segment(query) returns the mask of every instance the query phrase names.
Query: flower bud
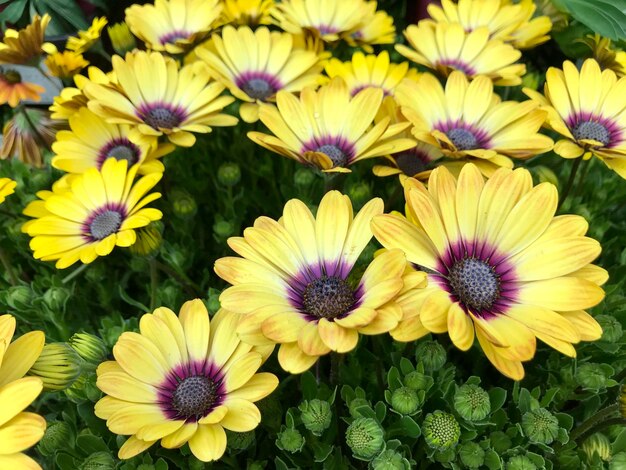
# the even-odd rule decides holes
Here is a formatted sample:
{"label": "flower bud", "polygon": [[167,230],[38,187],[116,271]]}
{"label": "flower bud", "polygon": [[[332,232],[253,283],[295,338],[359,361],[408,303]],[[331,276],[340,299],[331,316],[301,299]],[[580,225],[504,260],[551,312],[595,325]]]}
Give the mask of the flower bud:
{"label": "flower bud", "polygon": [[80,464],[79,469],[82,470],[113,470],[117,467],[114,458],[110,453],[105,451],[100,451],[92,454],[88,457]]}
{"label": "flower bud", "polygon": [[362,416],[357,410],[357,408],[364,406],[371,406],[370,402],[367,399],[359,397],[356,397],[350,402],[349,407],[349,412],[351,416],[351,417],[356,418],[362,417]]}
{"label": "flower bud", "polygon": [[371,198],[372,193],[371,188],[369,184],[364,182],[359,182],[349,187],[348,191],[348,195],[355,207],[360,207]]}
{"label": "flower bud", "polygon": [[623,329],[621,324],[615,317],[608,315],[598,315],[595,319],[601,326],[603,331],[602,335],[601,340],[612,343],[616,342],[620,340],[623,334]]}
{"label": "flower bud", "polygon": [[50,343],[45,345],[39,357],[35,362],[27,374],[41,378],[45,390],[64,390],[70,387],[80,375],[82,371],[82,360],[78,354],[66,343]]}
{"label": "flower bud", "polygon": [[432,385],[432,378],[418,371],[412,371],[404,377],[403,382],[405,386],[417,391],[418,390],[428,390]]}
{"label": "flower bud", "polygon": [[136,230],[136,242],[128,248],[135,256],[150,257],[156,254],[160,249],[162,242],[162,236],[163,224],[159,221],[154,221],[147,226]]}
{"label": "flower bud", "polygon": [[408,470],[411,468],[409,462],[403,455],[396,451],[391,449],[388,449],[379,454],[370,464],[372,470]]}
{"label": "flower bud", "polygon": [[136,43],[135,39],[126,23],[121,22],[107,27],[107,29],[112,46],[115,52],[121,56],[125,56],[126,52],[132,51],[136,47]]}
{"label": "flower bud", "polygon": [[102,339],[95,335],[82,332],[84,333],[75,333],[69,340],[69,344],[78,354],[83,360],[92,365],[96,366],[102,362],[107,358],[109,351]]}
{"label": "flower bud", "polygon": [[607,375],[607,371],[601,364],[591,363],[584,363],[586,364],[579,365],[576,371],[575,376],[577,383],[586,389],[591,389],[595,390],[605,388],[609,379]]}
{"label": "flower bud", "polygon": [[524,413],[522,419],[522,429],[531,442],[541,443],[547,445],[552,443],[556,438],[558,434],[559,424],[557,418],[545,408],[541,408]]}
{"label": "flower bud", "polygon": [[172,207],[175,215],[183,219],[189,219],[194,217],[197,212],[197,204],[195,200],[187,191],[180,189],[176,189],[172,191],[171,199],[172,201]]}
{"label": "flower bud", "polygon": [[423,363],[425,369],[429,371],[437,371],[445,364],[447,356],[445,350],[442,345],[435,341],[423,341],[418,344],[416,351],[416,360]]}
{"label": "flower bud", "polygon": [[329,402],[317,399],[314,399],[309,401],[305,401],[298,406],[301,412],[301,419],[305,427],[314,435],[319,436],[331,425],[332,415],[331,407]]}
{"label": "flower bud", "polygon": [[313,183],[315,179],[315,175],[311,169],[304,167],[299,167],[294,174],[294,182],[295,186],[303,188],[309,187]]}
{"label": "flower bud", "polygon": [[217,220],[213,225],[213,232],[215,236],[218,240],[225,240],[229,237],[235,234],[236,229],[234,223],[230,221],[226,220]]}
{"label": "flower bud", "polygon": [[506,470],[537,470],[537,466],[526,456],[522,455],[518,455],[510,458],[506,463]]}
{"label": "flower bud", "polygon": [[399,413],[405,415],[410,415],[416,412],[421,407],[422,403],[418,396],[417,392],[413,389],[405,386],[397,389],[392,393],[391,400],[392,408]]}
{"label": "flower bud", "polygon": [[438,410],[428,414],[423,421],[422,430],[426,443],[430,447],[440,451],[444,451],[455,447],[460,437],[460,426],[452,414]]}
{"label": "flower bud", "polygon": [[346,431],[346,442],[352,451],[355,457],[364,460],[370,460],[378,454],[382,448],[384,441],[384,431],[378,422],[371,418],[358,418],[352,422]]}
{"label": "flower bud", "polygon": [[455,409],[464,420],[471,421],[479,421],[487,417],[491,410],[490,399],[488,393],[482,388],[473,384],[463,384],[456,392],[454,396],[454,405]]}
{"label": "flower bud", "polygon": [[277,437],[276,444],[279,449],[292,453],[296,453],[301,451],[305,443],[305,439],[297,429],[291,428],[284,428],[279,433]]}
{"label": "flower bud", "polygon": [[601,433],[595,433],[583,441],[581,447],[590,462],[593,461],[594,455],[598,455],[602,461],[607,461],[611,460],[611,443],[608,437]]}
{"label": "flower bud", "polygon": [[238,184],[241,178],[241,172],[240,168],[238,164],[234,162],[226,162],[221,164],[217,172],[217,176],[219,183],[226,187],[230,187],[234,186]]}
{"label": "flower bud", "polygon": [[219,301],[219,297],[221,293],[221,291],[217,289],[213,288],[209,288],[207,296],[207,308],[210,314],[214,314],[220,309],[221,305]]}
{"label": "flower bud", "polygon": [[53,455],[57,449],[67,449],[72,435],[70,426],[66,422],[60,421],[53,421],[48,424],[44,435],[39,442],[36,449],[44,456],[49,457]]}
{"label": "flower bud", "polygon": [[620,452],[614,455],[613,455],[610,461],[609,466],[609,470],[622,470],[626,468],[626,452]]}
{"label": "flower bud", "polygon": [[540,183],[548,182],[559,188],[559,180],[553,170],[545,166],[538,166],[534,168],[534,170],[538,177]]}
{"label": "flower bud", "polygon": [[63,311],[65,307],[65,304],[69,297],[70,293],[68,289],[61,287],[51,287],[44,293],[43,298],[45,304],[51,311],[56,312]]}
{"label": "flower bud", "polygon": [[9,288],[7,294],[6,303],[13,309],[18,311],[22,311],[28,309],[32,306],[33,293],[30,287],[22,285],[18,285]]}
{"label": "flower bud", "polygon": [[492,449],[500,455],[512,447],[512,440],[508,435],[501,431],[496,431],[492,433],[489,436]]}
{"label": "flower bud", "polygon": [[234,450],[244,450],[248,448],[255,440],[255,431],[239,432],[235,432],[226,430],[227,438],[227,443],[228,447]]}
{"label": "flower bud", "polygon": [[480,467],[484,464],[485,452],[480,445],[474,442],[465,442],[459,446],[458,450],[458,454],[463,464],[466,467],[470,469],[476,469]]}
{"label": "flower bud", "polygon": [[541,78],[538,72],[534,71],[530,71],[524,75],[522,79],[522,86],[527,88],[531,88],[533,90],[537,90],[540,82]]}

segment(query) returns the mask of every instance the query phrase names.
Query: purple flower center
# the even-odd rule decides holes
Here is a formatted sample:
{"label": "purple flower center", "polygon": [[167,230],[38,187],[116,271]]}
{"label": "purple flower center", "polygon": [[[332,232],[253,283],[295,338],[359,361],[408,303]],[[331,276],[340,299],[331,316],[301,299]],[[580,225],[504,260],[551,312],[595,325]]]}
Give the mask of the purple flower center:
{"label": "purple flower center", "polygon": [[123,218],[122,214],[115,210],[106,209],[94,216],[89,225],[89,232],[92,238],[96,240],[101,240],[118,231],[121,225]]}
{"label": "purple flower center", "polygon": [[303,306],[306,313],[319,319],[323,318],[330,319],[341,317],[351,309],[355,302],[354,292],[346,280],[339,277],[323,275],[319,278],[312,281],[306,286],[303,296]]}
{"label": "purple flower center", "polygon": [[218,391],[220,387],[210,378],[202,375],[186,377],[177,386],[173,393],[171,404],[171,408],[176,411],[181,418],[188,420],[192,419],[196,421],[206,415],[215,405],[219,397]]}
{"label": "purple flower center", "polygon": [[155,129],[171,129],[179,126],[185,119],[185,113],[181,110],[165,104],[152,104],[143,106],[139,113],[141,119],[150,126]]}
{"label": "purple flower center", "polygon": [[125,138],[115,138],[101,149],[98,161],[99,167],[109,158],[114,158],[117,160],[126,160],[129,167],[138,162],[139,160],[140,150],[136,145]]}
{"label": "purple flower center", "polygon": [[500,296],[500,279],[494,268],[484,261],[474,258],[466,258],[455,262],[449,270],[447,276],[448,282],[453,294],[466,306],[475,311],[481,311],[491,308]]}
{"label": "purple flower center", "polygon": [[411,151],[408,151],[393,155],[395,159],[397,167],[406,175],[409,176],[413,176],[425,170],[427,166],[425,161],[429,161],[415,152]]}
{"label": "purple flower center", "polygon": [[244,83],[241,88],[249,97],[254,99],[265,100],[276,92],[276,90],[269,81],[262,78],[252,78]]}
{"label": "purple flower center", "polygon": [[611,140],[611,132],[602,124],[595,121],[580,121],[572,129],[572,133],[576,140],[581,140],[585,139],[594,140],[600,142],[605,146],[609,144]]}
{"label": "purple flower center", "polygon": [[333,167],[342,167],[346,165],[348,157],[341,148],[336,145],[330,144],[324,144],[319,147],[314,151],[318,152],[323,153],[329,157],[333,164]]}
{"label": "purple flower center", "polygon": [[468,150],[477,149],[479,140],[471,131],[464,128],[454,128],[447,131],[446,134],[450,140],[458,150]]}

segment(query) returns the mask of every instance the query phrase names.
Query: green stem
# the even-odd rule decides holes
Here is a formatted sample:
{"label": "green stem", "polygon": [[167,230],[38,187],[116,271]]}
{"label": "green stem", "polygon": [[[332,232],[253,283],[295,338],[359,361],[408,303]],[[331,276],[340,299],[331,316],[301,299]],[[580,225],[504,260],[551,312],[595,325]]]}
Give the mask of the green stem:
{"label": "green stem", "polygon": [[67,276],[63,278],[62,283],[65,284],[69,283],[69,282],[80,274],[87,269],[89,265],[87,264],[83,264],[83,265],[73,271]]}
{"label": "green stem", "polygon": [[609,417],[619,411],[619,407],[618,404],[613,404],[599,411],[595,414],[583,422],[570,433],[570,440],[576,440],[580,439],[584,436],[588,435],[588,432],[598,425],[605,421]]}
{"label": "green stem", "polygon": [[626,426],[626,419],[621,417],[613,417],[615,418],[610,418],[602,422],[598,423],[584,432],[576,436],[576,438],[572,438],[572,440],[576,440],[576,442],[580,444],[587,438],[593,434],[601,430],[610,426],[617,425]]}
{"label": "green stem", "polygon": [[156,260],[154,257],[149,260],[150,274],[150,309],[153,310],[156,308],[156,302],[158,283],[158,274]]}
{"label": "green stem", "polygon": [[10,283],[13,286],[17,285],[20,282],[12,266],[9,258],[4,249],[0,247],[0,261],[8,275]]}
{"label": "green stem", "polygon": [[201,290],[199,286],[192,281],[185,275],[175,270],[169,266],[155,259],[155,264],[158,269],[175,279],[187,292],[190,295],[195,298],[201,297]]}
{"label": "green stem", "polygon": [[586,160],[583,166],[583,170],[578,178],[578,182],[577,182],[573,193],[573,197],[579,195],[581,191],[588,173],[589,169],[592,165],[592,160],[594,159],[589,158],[591,159]]}
{"label": "green stem", "polygon": [[561,197],[557,206],[557,210],[562,206],[572,188],[578,169],[582,161],[582,158],[576,158],[573,163],[569,177],[564,190],[561,194]]}
{"label": "green stem", "polygon": [[626,378],[626,369],[625,367],[622,371],[617,374],[614,378],[615,381],[620,382],[625,378]]}
{"label": "green stem", "polygon": [[383,351],[380,343],[381,339],[377,336],[372,338],[373,350],[375,354],[379,360],[375,360],[376,370],[376,377],[379,389],[381,393],[384,393],[385,387],[384,380],[384,376],[381,361],[382,363],[382,357],[384,357]]}
{"label": "green stem", "polygon": [[343,358],[341,354],[333,351],[330,355],[331,362],[330,367],[330,386],[334,386],[338,384],[339,374],[339,370],[340,364]]}

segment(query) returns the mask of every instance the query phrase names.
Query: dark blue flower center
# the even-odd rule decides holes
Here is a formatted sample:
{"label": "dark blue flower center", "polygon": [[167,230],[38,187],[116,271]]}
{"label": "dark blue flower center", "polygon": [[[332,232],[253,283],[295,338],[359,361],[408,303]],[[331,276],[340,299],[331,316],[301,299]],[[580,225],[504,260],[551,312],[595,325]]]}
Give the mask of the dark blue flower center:
{"label": "dark blue flower center", "polygon": [[243,84],[242,89],[249,97],[255,99],[264,100],[273,95],[276,91],[272,85],[266,80],[261,78],[254,78],[249,80]]}
{"label": "dark blue flower center", "polygon": [[118,231],[122,221],[122,214],[114,210],[106,210],[95,216],[89,225],[89,230],[92,237],[97,240],[101,240]]}
{"label": "dark blue flower center", "polygon": [[462,128],[455,128],[446,132],[446,135],[458,150],[469,150],[476,149],[478,145],[478,140],[474,134],[470,131],[466,129]]}
{"label": "dark blue flower center", "polygon": [[605,146],[610,143],[610,132],[606,127],[598,122],[592,121],[583,121],[576,124],[572,130],[572,133],[576,140],[581,140],[585,139],[594,140],[600,142]]}
{"label": "dark blue flower center", "polygon": [[468,258],[457,261],[449,270],[447,278],[453,294],[466,306],[478,311],[490,308],[500,296],[500,280],[494,269],[487,263],[481,260],[473,258]]}
{"label": "dark blue flower center", "polygon": [[207,415],[216,403],[218,399],[218,386],[213,380],[205,376],[191,376],[181,381],[177,386],[173,394],[171,407],[178,413],[181,419],[193,419],[197,420]]}
{"label": "dark blue flower center", "polygon": [[342,167],[346,165],[347,161],[347,156],[342,149],[335,145],[330,144],[326,144],[319,147],[314,151],[318,152],[323,153],[329,157],[333,164],[333,167]]}
{"label": "dark blue flower center", "polygon": [[136,153],[135,149],[127,145],[120,144],[113,147],[107,152],[106,158],[115,158],[119,161],[120,160],[126,160],[130,166],[138,161],[138,157]]}
{"label": "dark blue flower center", "polygon": [[165,106],[156,106],[151,108],[144,114],[143,118],[146,123],[155,129],[171,129],[178,126],[183,120],[181,114]]}

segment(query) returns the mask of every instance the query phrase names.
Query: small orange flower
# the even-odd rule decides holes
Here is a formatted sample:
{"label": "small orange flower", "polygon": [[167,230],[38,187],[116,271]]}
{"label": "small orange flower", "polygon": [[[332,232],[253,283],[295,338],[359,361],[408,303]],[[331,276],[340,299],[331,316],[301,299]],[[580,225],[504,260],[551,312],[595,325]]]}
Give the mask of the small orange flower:
{"label": "small orange flower", "polygon": [[40,101],[40,96],[45,90],[45,88],[37,84],[26,82],[22,82],[21,76],[16,70],[7,70],[0,73],[0,104],[8,103],[11,107],[15,108],[21,101],[26,100]]}

